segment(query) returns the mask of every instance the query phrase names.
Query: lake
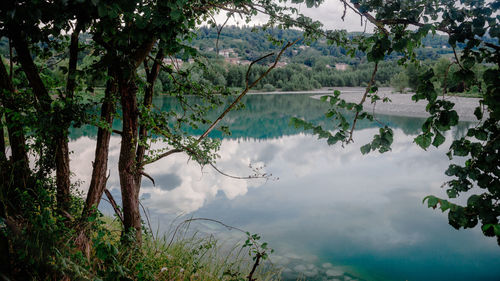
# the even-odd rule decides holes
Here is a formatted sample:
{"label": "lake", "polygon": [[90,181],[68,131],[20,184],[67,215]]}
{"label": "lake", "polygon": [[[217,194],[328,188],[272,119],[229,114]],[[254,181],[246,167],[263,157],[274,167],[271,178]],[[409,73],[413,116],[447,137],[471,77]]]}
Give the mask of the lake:
{"label": "lake", "polygon": [[[325,104],[306,95],[250,95],[245,98],[246,108],[229,114],[225,120],[233,135],[223,138],[217,167],[226,173],[238,176],[249,176],[258,168],[273,175],[267,179],[238,180],[223,176],[210,167],[202,168],[183,154],[173,155],[147,167],[146,172],[156,180],[156,187],[148,179],[144,179],[140,195],[143,205],[149,210],[152,223],[162,231],[168,231],[177,216],[211,218],[262,236],[276,252],[270,258],[274,264],[283,268],[284,280],[423,280],[500,280],[500,249],[494,239],[484,237],[478,229],[457,231],[447,224],[447,214],[426,207],[421,200],[427,195],[447,196],[441,186],[447,179],[444,172],[449,163],[446,153],[452,138],[462,136],[471,124],[462,123],[448,135],[447,143],[438,149],[430,148],[425,152],[412,143],[424,119],[381,115],[377,118],[394,128],[395,137],[391,152],[383,154],[375,153],[362,156],[358,147],[368,142],[378,129],[374,124],[360,122],[355,133],[355,143],[344,147],[327,145],[326,141],[289,126],[290,117],[300,117],[332,129],[331,122],[324,118]],[[70,147],[73,151],[71,165],[77,179],[83,181],[82,189],[89,185],[97,129],[88,127],[73,131]],[[110,159],[111,175],[107,185],[117,201],[121,201],[117,168],[120,138],[113,136],[110,145]],[[190,226],[206,233],[216,233],[221,240],[244,239],[243,235],[215,224],[200,222]],[[167,110],[172,107],[170,98],[161,97],[154,100],[157,107]],[[106,215],[113,213],[104,201],[100,207]],[[221,132],[214,132],[211,137],[222,137]],[[193,134],[201,134],[202,130],[193,130]]]}

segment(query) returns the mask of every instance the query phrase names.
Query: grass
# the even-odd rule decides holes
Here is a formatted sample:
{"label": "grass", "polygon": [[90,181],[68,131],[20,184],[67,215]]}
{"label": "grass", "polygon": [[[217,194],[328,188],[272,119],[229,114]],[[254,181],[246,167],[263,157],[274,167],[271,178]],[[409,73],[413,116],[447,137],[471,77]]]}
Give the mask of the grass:
{"label": "grass", "polygon": [[[254,264],[254,260],[249,254],[250,248],[242,248],[243,242],[230,245],[223,243],[212,235],[204,235],[189,229],[189,224],[185,224],[181,229],[176,229],[174,233],[170,232],[158,238],[151,234],[151,231],[146,230],[141,248],[136,250],[133,257],[128,257],[121,255],[122,251],[119,239],[121,230],[120,222],[107,217],[100,217],[101,222],[109,235],[100,238],[104,240],[94,245],[93,256],[99,262],[93,266],[96,273],[101,276],[106,272],[113,272],[121,266],[125,267],[126,276],[135,280],[194,280],[227,281],[241,281],[248,280],[248,276]],[[267,263],[257,267],[252,279],[265,281],[280,279],[280,270]],[[117,250],[113,259],[117,260],[117,265],[110,265],[100,252],[100,247],[109,243]]]}

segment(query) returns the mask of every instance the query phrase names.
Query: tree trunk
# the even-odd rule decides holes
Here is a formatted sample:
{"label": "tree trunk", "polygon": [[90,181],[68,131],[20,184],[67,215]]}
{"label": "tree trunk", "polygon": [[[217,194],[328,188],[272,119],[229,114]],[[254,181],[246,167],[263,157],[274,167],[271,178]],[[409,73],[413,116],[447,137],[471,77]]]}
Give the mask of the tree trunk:
{"label": "tree trunk", "polygon": [[[68,128],[67,121],[63,120],[53,120],[63,122],[62,126],[56,126],[57,132],[54,133],[53,143],[47,143],[48,147],[55,147],[55,156],[57,195],[57,201],[58,209],[62,212],[67,212],[69,208],[70,198],[70,179],[69,156],[67,133]],[[37,68],[33,61],[27,42],[19,32],[12,32],[11,37],[18,56],[19,61],[40,106],[41,113],[50,113],[52,100],[40,76]],[[74,38],[72,38],[70,53],[70,64],[74,69],[70,70],[70,76],[68,81],[73,81],[68,85],[71,92],[68,97],[72,96],[72,92],[74,89],[74,76],[76,72],[76,63],[78,48],[78,36],[76,33],[76,47]]]}
{"label": "tree trunk", "polygon": [[68,211],[70,204],[70,175],[69,158],[69,154],[68,141],[67,134],[63,133],[55,138],[56,148],[56,186],[57,194],[56,192],[58,210],[62,211]]}
{"label": "tree trunk", "polygon": [[[4,114],[0,114],[0,197],[0,218],[4,220],[6,219],[6,213],[4,201],[6,190],[7,190],[6,185],[7,184],[6,177],[7,159],[5,153],[6,149],[4,137],[4,127],[2,119]],[[10,256],[9,241],[7,236],[4,236],[0,231],[0,272],[6,274],[10,273]]]}
{"label": "tree trunk", "polygon": [[[145,91],[143,104],[144,108],[151,108],[154,92],[154,85],[159,74],[161,66],[164,56],[163,49],[159,49],[152,66],[151,70],[147,71],[147,85]],[[136,155],[137,170],[136,179],[137,185],[140,190],[142,174],[141,173],[143,170],[142,164],[146,150],[145,146],[139,144]],[[147,137],[147,127],[143,125],[139,130],[139,138],[141,141],[145,141]]]}
{"label": "tree trunk", "polygon": [[100,120],[110,127],[108,128],[104,128],[100,127],[98,128],[96,148],[91,180],[82,217],[85,221],[91,213],[93,207],[97,208],[99,204],[106,185],[106,177],[108,160],[109,144],[112,131],[113,116],[115,112],[115,99],[117,88],[115,77],[112,77],[107,83],[104,100],[101,109],[101,115]]}
{"label": "tree trunk", "polygon": [[137,172],[135,159],[136,155],[136,148],[138,140],[138,118],[137,99],[136,95],[137,91],[137,87],[132,78],[128,80],[120,80],[119,87],[123,116],[123,123],[122,136],[119,160],[118,164],[122,198],[122,204],[124,219],[124,226],[125,232],[134,231],[136,242],[140,244],[142,242],[141,221],[140,217],[138,196],[139,194],[139,188],[136,179]]}
{"label": "tree trunk", "polygon": [[70,43],[69,51],[68,74],[66,88],[66,96],[68,99],[72,99],[74,95],[74,91],[76,87],[76,72],[78,57],[78,49],[79,41],[80,25],[77,23],[74,31],[71,36]]}
{"label": "tree trunk", "polygon": [[35,95],[40,105],[41,109],[49,113],[52,100],[40,76],[37,67],[34,63],[33,59],[31,55],[27,41],[23,38],[19,31],[10,33],[13,44],[17,54],[18,59],[24,72]]}
{"label": "tree trunk", "polygon": [[[3,107],[0,111],[0,163],[3,163],[7,162],[6,151],[5,136],[4,132],[3,115]],[[3,172],[3,168],[2,170],[1,172]],[[0,105],[1,107],[1,103]]]}
{"label": "tree trunk", "polygon": [[[15,205],[16,200],[12,200],[10,193],[11,188],[19,188],[25,191],[28,174],[28,161],[25,143],[25,139],[22,125],[13,121],[13,115],[18,111],[12,96],[16,92],[0,56],[0,106],[2,106],[1,114],[5,108],[10,110],[5,113],[5,120],[9,126],[7,126],[12,155],[11,156],[12,161],[9,164],[6,154],[5,134],[4,129],[3,114],[0,115],[0,217],[5,221],[7,218],[7,207],[6,202],[12,201],[11,208],[17,209]],[[7,276],[10,275],[10,256],[9,237],[0,233],[0,272]],[[9,171],[13,170],[13,177],[9,177]]]}
{"label": "tree trunk", "polygon": [[[118,164],[121,190],[125,234],[131,233],[134,234],[136,243],[141,245],[142,241],[141,221],[139,207],[139,191],[140,187],[137,180],[137,175],[141,172],[137,170],[136,155],[138,140],[138,117],[137,94],[137,86],[135,82],[136,75],[136,69],[142,64],[153,48],[156,39],[153,38],[149,41],[143,42],[129,58],[131,63],[129,69],[122,69],[119,74],[118,85],[121,99],[123,128],[122,126],[122,136],[119,160]],[[123,242],[127,243],[127,239],[123,236]]]}
{"label": "tree trunk", "polygon": [[[63,125],[57,133],[55,139],[56,159],[55,157],[56,167],[56,184],[58,209],[64,211],[68,211],[70,204],[70,190],[71,186],[70,177],[70,163],[68,141],[68,131],[70,123],[65,117],[63,121]],[[75,29],[71,36],[69,51],[68,74],[66,88],[66,101],[71,101],[74,97],[74,91],[76,87],[76,72],[78,56],[78,46],[79,26],[77,24]]]}
{"label": "tree trunk", "polygon": [[[11,157],[13,166],[14,176],[13,178],[15,186],[21,188],[25,188],[29,170],[26,146],[26,142],[22,124],[14,121],[15,117],[14,115],[19,111],[15,101],[12,96],[16,93],[5,67],[4,64],[0,62],[0,100],[4,108],[10,110],[5,113],[5,117],[11,150]],[[8,181],[7,177],[5,180]]]}
{"label": "tree trunk", "polygon": [[110,74],[112,76],[108,81],[106,87],[104,100],[101,109],[101,114],[100,121],[110,127],[99,127],[97,135],[96,148],[91,180],[85,204],[78,229],[78,234],[76,240],[76,244],[83,253],[89,258],[90,256],[89,231],[87,222],[90,215],[92,215],[94,208],[98,208],[101,198],[106,187],[107,177],[106,175],[107,171],[110,138],[112,133],[112,126],[115,109],[117,86],[115,77]]}

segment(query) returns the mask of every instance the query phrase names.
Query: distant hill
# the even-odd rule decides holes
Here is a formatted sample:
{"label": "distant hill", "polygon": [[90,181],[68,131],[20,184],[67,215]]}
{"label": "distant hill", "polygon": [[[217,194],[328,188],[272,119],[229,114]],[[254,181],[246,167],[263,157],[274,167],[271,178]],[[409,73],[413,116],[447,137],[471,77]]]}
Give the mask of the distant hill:
{"label": "distant hill", "polygon": [[[246,61],[251,61],[257,59],[263,54],[273,50],[278,50],[282,46],[275,46],[268,40],[269,36],[285,41],[292,41],[303,36],[301,31],[291,29],[287,30],[275,29],[262,30],[262,29],[245,26],[241,27],[237,26],[227,26],[222,29],[218,43],[219,55],[229,58],[231,57]],[[318,40],[309,45],[299,42],[284,53],[284,62],[303,64],[310,67],[314,66],[316,62],[329,63],[333,65],[336,63],[343,63],[351,65],[355,65],[366,62],[363,54],[359,53],[353,58],[347,55],[345,50],[341,47],[327,44],[326,40]],[[417,55],[422,59],[435,59],[444,54],[451,54],[452,50],[448,42],[448,36],[442,35],[429,35],[422,41],[425,47],[417,50]],[[216,56],[217,29],[209,27],[201,27],[197,32],[197,36],[190,44],[209,56]],[[396,58],[397,53],[387,58],[389,60]],[[351,33],[350,35],[354,36],[360,33]]]}

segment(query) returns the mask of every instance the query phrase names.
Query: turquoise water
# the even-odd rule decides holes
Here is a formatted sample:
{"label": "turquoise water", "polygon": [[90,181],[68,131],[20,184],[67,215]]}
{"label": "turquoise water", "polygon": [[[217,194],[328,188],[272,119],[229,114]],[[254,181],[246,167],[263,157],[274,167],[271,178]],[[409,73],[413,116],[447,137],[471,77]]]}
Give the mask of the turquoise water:
{"label": "turquoise water", "polygon": [[[232,129],[232,135],[223,139],[217,167],[228,174],[242,176],[253,174],[256,166],[273,176],[267,179],[235,180],[221,175],[209,167],[202,168],[184,155],[178,154],[147,167],[147,173],[155,178],[156,186],[144,179],[141,191],[142,202],[149,211],[151,221],[165,232],[176,216],[213,218],[260,235],[276,250],[271,259],[274,264],[283,268],[283,279],[288,280],[365,280],[500,280],[500,248],[493,239],[483,237],[479,229],[457,231],[447,224],[447,216],[422,204],[422,198],[431,194],[446,197],[445,192],[440,186],[446,179],[444,172],[449,162],[445,154],[450,141],[440,149],[421,150],[412,142],[424,119],[389,116],[377,116],[381,121],[395,128],[395,141],[391,152],[384,154],[373,153],[363,157],[358,148],[369,141],[378,128],[368,123],[359,124],[354,143],[345,147],[325,145],[325,141],[288,126],[291,117],[300,117],[332,129],[331,125],[323,116],[326,107],[319,101],[303,95],[252,95],[245,98],[246,108],[228,115],[225,123]],[[74,152],[71,163],[78,179],[84,181],[83,187],[88,186],[96,131],[92,127],[74,131],[71,147]],[[110,150],[111,176],[109,180],[109,187],[116,200],[120,202],[119,183],[116,168],[119,150],[119,137],[112,137]],[[207,233],[216,233],[222,240],[243,239],[241,235],[216,225],[205,223],[195,223],[191,226]],[[158,107],[167,110],[175,106],[169,98],[158,98],[155,102]],[[449,138],[462,136],[469,124],[463,123],[449,134]],[[215,132],[212,137],[222,137],[221,132]],[[103,202],[102,210],[111,212]],[[191,134],[200,134],[201,130],[192,130]]]}

